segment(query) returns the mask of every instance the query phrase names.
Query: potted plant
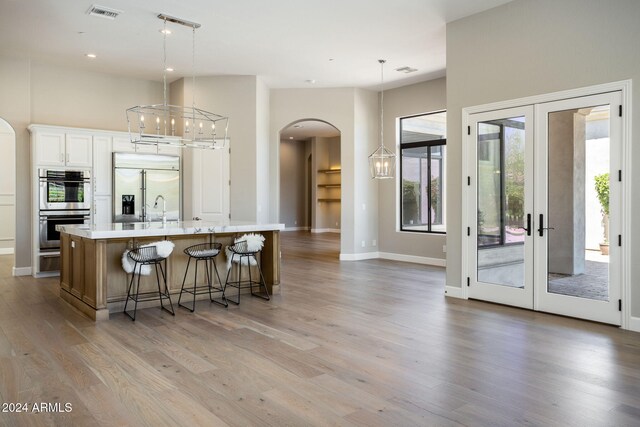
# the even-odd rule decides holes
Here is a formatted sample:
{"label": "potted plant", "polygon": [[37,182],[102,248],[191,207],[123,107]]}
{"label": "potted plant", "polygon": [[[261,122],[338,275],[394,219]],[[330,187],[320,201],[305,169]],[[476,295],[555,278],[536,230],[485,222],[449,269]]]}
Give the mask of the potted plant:
{"label": "potted plant", "polygon": [[601,253],[604,255],[609,255],[609,177],[609,173],[604,173],[594,177],[596,194],[601,205],[602,218],[602,222],[604,230],[604,242],[600,244]]}

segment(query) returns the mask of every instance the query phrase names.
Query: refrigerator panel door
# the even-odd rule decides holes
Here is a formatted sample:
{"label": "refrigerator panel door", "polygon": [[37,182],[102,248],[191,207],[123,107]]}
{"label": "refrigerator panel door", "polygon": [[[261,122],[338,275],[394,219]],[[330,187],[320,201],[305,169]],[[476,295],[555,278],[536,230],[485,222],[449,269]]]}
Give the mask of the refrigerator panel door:
{"label": "refrigerator panel door", "polygon": [[142,215],[142,209],[144,202],[142,188],[142,169],[132,169],[116,168],[113,175],[114,179],[113,222],[138,222],[143,220]]}
{"label": "refrigerator panel door", "polygon": [[[146,198],[148,206],[147,209],[147,220],[152,221],[161,221],[162,217],[163,202],[162,198],[158,198],[159,195],[163,196],[166,202],[166,210],[167,220],[172,221],[176,221],[180,219],[181,211],[180,184],[180,174],[178,171],[156,170],[146,170]],[[157,198],[157,206],[154,205]]]}

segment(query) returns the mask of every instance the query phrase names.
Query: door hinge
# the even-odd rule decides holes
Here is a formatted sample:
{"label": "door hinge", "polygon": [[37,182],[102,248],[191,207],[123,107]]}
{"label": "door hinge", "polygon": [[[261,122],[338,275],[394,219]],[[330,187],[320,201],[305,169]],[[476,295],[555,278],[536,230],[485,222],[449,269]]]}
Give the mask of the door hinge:
{"label": "door hinge", "polygon": [[467,179],[467,185],[470,186],[471,182],[470,176],[468,176]]}
{"label": "door hinge", "polygon": [[619,117],[622,117],[622,105],[619,105]]}
{"label": "door hinge", "polygon": [[467,277],[467,285],[469,288],[470,284],[470,277]]}
{"label": "door hinge", "polygon": [[229,212],[228,217],[230,219],[231,219],[231,215]]}
{"label": "door hinge", "polygon": [[623,171],[619,170],[618,177],[619,182],[623,181],[622,180],[622,172]]}
{"label": "door hinge", "polygon": [[229,180],[228,183],[229,186],[231,186],[231,180]]}
{"label": "door hinge", "polygon": [[618,246],[621,246],[622,244],[622,239],[620,234],[618,237]]}
{"label": "door hinge", "polygon": [[618,301],[618,305],[619,311],[622,311],[622,302],[620,298]]}
{"label": "door hinge", "polygon": [[470,236],[470,227],[467,227],[467,236]]}
{"label": "door hinge", "polygon": [[468,135],[472,134],[471,133],[470,126],[468,126]]}

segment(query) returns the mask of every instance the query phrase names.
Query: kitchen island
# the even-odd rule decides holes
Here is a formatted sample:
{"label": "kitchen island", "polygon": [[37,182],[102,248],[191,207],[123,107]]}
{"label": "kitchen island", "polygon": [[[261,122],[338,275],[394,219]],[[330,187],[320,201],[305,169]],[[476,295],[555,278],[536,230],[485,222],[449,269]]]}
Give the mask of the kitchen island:
{"label": "kitchen island", "polygon": [[[259,233],[266,237],[261,255],[261,265],[267,287],[271,294],[279,292],[280,274],[280,245],[279,232],[284,228],[284,224],[258,224],[245,222],[173,221],[164,224],[160,222],[57,226],[61,239],[60,297],[95,320],[107,320],[110,313],[123,312],[130,276],[122,269],[122,256],[125,250],[160,240],[170,240],[176,245],[167,261],[167,284],[175,304],[180,291],[188,259],[183,250],[187,247],[198,243],[219,242],[226,246],[245,233]],[[141,292],[157,289],[155,275],[141,277]],[[216,259],[222,282],[226,276],[226,259],[223,251]],[[198,283],[204,283],[204,272],[200,270],[198,278]],[[194,283],[191,270],[186,283]],[[138,308],[145,308],[144,303],[140,303]],[[206,294],[200,298],[209,298]]]}

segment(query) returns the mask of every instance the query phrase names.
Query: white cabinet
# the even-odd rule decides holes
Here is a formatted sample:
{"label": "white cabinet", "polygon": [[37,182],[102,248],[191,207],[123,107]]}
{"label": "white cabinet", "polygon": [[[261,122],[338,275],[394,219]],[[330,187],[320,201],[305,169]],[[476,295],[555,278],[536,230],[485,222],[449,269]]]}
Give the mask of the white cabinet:
{"label": "white cabinet", "polygon": [[190,178],[191,188],[185,186],[185,192],[190,191],[191,201],[191,216],[200,218],[209,221],[228,221],[230,212],[229,201],[230,192],[229,169],[230,156],[228,148],[216,150],[201,150],[195,149],[185,152],[185,156],[189,156],[189,164],[192,171],[184,170],[183,175],[191,174]]}
{"label": "white cabinet", "polygon": [[93,189],[94,195],[112,195],[112,137],[104,135],[94,135],[93,140]]}
{"label": "white cabinet", "polygon": [[92,135],[88,134],[73,134],[62,132],[44,131],[42,132],[35,132],[35,162],[37,166],[60,166],[92,168]]}
{"label": "white cabinet", "polygon": [[143,153],[148,153],[170,155],[174,155],[179,156],[181,151],[180,147],[164,145],[154,146],[156,145],[135,144],[131,143],[129,137],[113,137],[113,152]]}
{"label": "white cabinet", "polygon": [[112,208],[111,210],[112,196],[110,195],[95,195],[93,202],[93,224],[104,224],[112,222]]}

